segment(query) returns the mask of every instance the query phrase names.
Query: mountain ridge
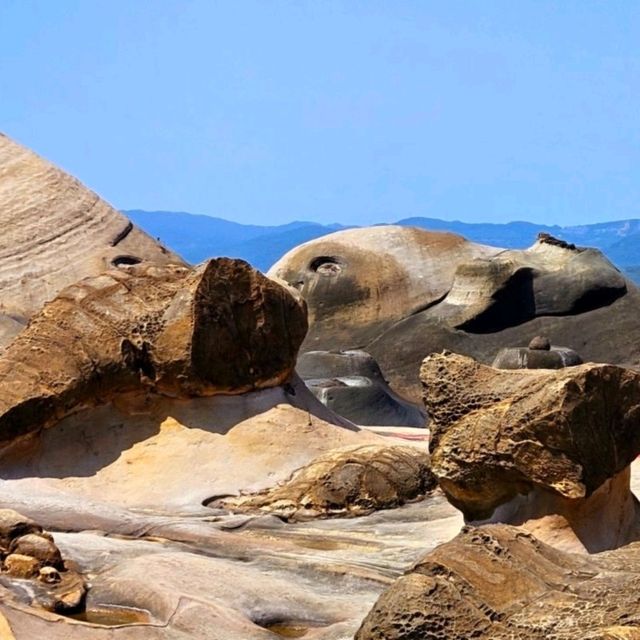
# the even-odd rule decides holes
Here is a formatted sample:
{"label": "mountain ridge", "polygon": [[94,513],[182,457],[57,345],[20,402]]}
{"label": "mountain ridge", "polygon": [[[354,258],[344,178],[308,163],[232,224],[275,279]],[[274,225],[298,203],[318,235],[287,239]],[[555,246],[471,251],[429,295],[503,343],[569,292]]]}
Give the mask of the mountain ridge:
{"label": "mountain ridge", "polygon": [[[190,262],[196,263],[213,256],[225,256],[245,259],[259,269],[265,271],[280,257],[299,244],[339,230],[357,226],[334,223],[328,225],[307,221],[295,221],[281,225],[248,225],[227,220],[223,218],[186,212],[150,211],[137,209],[123,211],[133,222],[177,252]],[[513,249],[526,248],[532,244],[539,233],[548,233],[558,238],[577,245],[594,247],[601,250],[617,266],[636,282],[640,282],[640,219],[628,219],[582,225],[546,225],[523,221],[514,221],[506,223],[470,223],[457,220],[449,221],[436,218],[415,216],[401,219],[391,224],[457,233],[475,242]]]}

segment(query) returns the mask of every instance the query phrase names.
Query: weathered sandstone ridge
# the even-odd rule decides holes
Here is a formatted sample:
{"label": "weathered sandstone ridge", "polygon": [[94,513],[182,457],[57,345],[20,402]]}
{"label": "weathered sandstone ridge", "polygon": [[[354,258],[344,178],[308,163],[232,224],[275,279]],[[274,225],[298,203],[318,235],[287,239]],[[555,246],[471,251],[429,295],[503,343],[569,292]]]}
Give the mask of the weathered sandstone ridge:
{"label": "weathered sandstone ridge", "polygon": [[535,528],[536,534],[543,539],[548,536],[559,545],[598,551],[639,539],[640,529],[638,506],[629,489],[629,466],[640,451],[640,373],[612,365],[585,364],[558,370],[498,370],[457,354],[444,353],[427,356],[421,370],[425,404],[431,417],[431,436],[432,469],[448,499],[471,520],[491,518]]}
{"label": "weathered sandstone ridge", "polygon": [[2,230],[0,245],[0,345],[6,344],[47,301],[52,299],[64,288],[85,277],[97,275],[109,268],[148,261],[160,264],[184,264],[180,258],[160,245],[77,180],[0,133],[0,223]]}
{"label": "weathered sandstone ridge", "polygon": [[324,349],[365,349],[378,361],[393,388],[415,400],[419,398],[418,371],[424,355],[445,348],[490,363],[502,347],[525,347],[533,335],[546,335],[555,343],[573,349],[588,361],[640,365],[640,294],[599,251],[575,247],[548,237],[540,237],[528,250],[506,250],[474,244],[452,234],[389,226],[341,231],[301,245],[281,258],[268,272],[298,288],[309,305],[310,329],[301,351]]}
{"label": "weathered sandstone ridge", "polygon": [[17,437],[45,428],[83,407],[106,403],[113,395],[143,389],[178,399],[225,393],[239,393],[283,384],[293,373],[297,351],[306,331],[305,307],[283,288],[242,262],[218,258],[191,270],[180,266],[139,265],[109,271],[97,277],[86,279],[62,291],[0,355],[0,442],[8,443]]}
{"label": "weathered sandstone ridge", "polygon": [[356,635],[356,640],[506,640],[610,640],[635,639],[640,637],[640,607],[636,596],[640,581],[640,549],[638,544],[588,557],[558,551],[517,528],[505,525],[485,525],[481,527],[467,527],[454,539],[429,553],[382,595]]}

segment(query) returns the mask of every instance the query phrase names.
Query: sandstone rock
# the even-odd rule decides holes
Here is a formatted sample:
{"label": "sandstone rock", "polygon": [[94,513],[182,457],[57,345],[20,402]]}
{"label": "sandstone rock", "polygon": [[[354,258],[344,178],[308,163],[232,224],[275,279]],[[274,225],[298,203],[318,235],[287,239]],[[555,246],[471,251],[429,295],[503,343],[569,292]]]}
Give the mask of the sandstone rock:
{"label": "sandstone rock", "polygon": [[345,515],[355,516],[375,510],[395,507],[424,495],[435,488],[435,481],[430,471],[428,453],[416,448],[403,446],[370,445],[337,450],[321,456],[299,471],[286,483],[262,493],[223,500],[220,504],[235,511],[260,511],[274,513],[288,520],[304,520],[320,516]]}
{"label": "sandstone rock", "polygon": [[432,417],[432,469],[449,500],[463,511],[468,521],[504,522],[523,526],[544,541],[564,550],[594,552],[615,548],[640,538],[640,508],[630,489],[629,465],[637,455],[640,439],[636,428],[640,407],[640,373],[614,366],[588,364],[560,370],[535,370],[503,371],[482,365],[469,358],[453,354],[434,354],[425,359],[421,374],[427,407]]}
{"label": "sandstone rock", "polygon": [[261,275],[244,262],[218,258],[192,270],[178,266],[138,265],[108,272],[69,287],[32,319],[29,325],[0,356],[0,441],[9,442],[17,437],[51,425],[81,407],[103,404],[115,395],[144,388],[176,398],[241,392],[278,385],[292,376],[297,351],[306,331],[305,307],[279,285]]}
{"label": "sandstone rock", "polygon": [[380,426],[399,426],[424,427],[427,418],[420,408],[396,394],[388,385],[374,359],[364,351],[351,350],[349,351],[314,351],[301,354],[297,363],[297,370],[316,397],[333,411],[359,425]]}
{"label": "sandstone rock", "polygon": [[501,349],[497,354],[492,364],[493,368],[506,369],[557,369],[569,366],[575,366],[583,363],[579,355],[574,351],[565,347],[551,346],[547,349],[533,348],[531,346],[527,348],[520,348],[516,347]]}
{"label": "sandstone rock", "polygon": [[636,427],[640,412],[640,373],[614,366],[588,364],[554,371],[544,370],[501,371],[478,363],[470,358],[453,354],[433,354],[425,359],[421,372],[425,403],[432,420],[432,469],[448,498],[469,517],[487,517],[498,505],[538,485],[570,499],[587,497],[606,481],[627,467],[640,451],[640,433]]}
{"label": "sandstone rock", "polygon": [[46,584],[58,584],[61,580],[61,576],[58,570],[51,566],[46,566],[39,569],[38,579],[42,582]]}
{"label": "sandstone rock", "polygon": [[[640,365],[640,293],[599,251],[574,247],[543,237],[527,250],[505,250],[473,244],[455,235],[389,226],[338,232],[307,243],[286,254],[269,272],[298,287],[309,304],[310,329],[302,350],[363,348],[377,360],[393,388],[412,401],[419,400],[418,370],[425,355],[445,348],[474,357],[489,364],[501,348],[526,344],[533,334],[547,336],[554,344],[565,345],[590,361]],[[323,264],[336,264],[336,269],[324,268]]]}
{"label": "sandstone rock", "polygon": [[41,566],[50,566],[60,570],[64,570],[64,564],[59,550],[55,544],[49,539],[37,534],[28,534],[21,537],[14,539],[9,549],[10,553],[33,557],[39,561]]}
{"label": "sandstone rock", "polygon": [[31,533],[42,533],[42,528],[36,522],[12,509],[0,509],[0,546],[8,548],[13,539]]}
{"label": "sandstone rock", "polygon": [[12,553],[5,558],[4,563],[4,568],[11,577],[22,579],[34,578],[38,573],[41,566],[41,562],[38,559],[28,555],[17,553]]}
{"label": "sandstone rock", "polygon": [[24,327],[28,319],[64,288],[85,277],[98,275],[106,269],[143,262],[184,264],[178,256],[165,249],[78,181],[0,133],[0,224],[3,230],[0,246],[0,344],[5,344]]}
{"label": "sandstone rock", "polygon": [[551,344],[548,338],[543,336],[535,336],[530,342],[528,346],[529,350],[538,350],[547,351],[551,349]]}
{"label": "sandstone rock", "polygon": [[437,548],[418,562],[408,574],[400,578],[381,596],[356,635],[356,640],[459,640],[470,638],[493,640],[506,640],[516,638],[523,640],[603,640],[607,638],[635,638],[639,630],[640,609],[635,595],[640,569],[640,555],[637,545],[588,557],[559,552],[514,527],[503,525],[468,527],[455,539]]}

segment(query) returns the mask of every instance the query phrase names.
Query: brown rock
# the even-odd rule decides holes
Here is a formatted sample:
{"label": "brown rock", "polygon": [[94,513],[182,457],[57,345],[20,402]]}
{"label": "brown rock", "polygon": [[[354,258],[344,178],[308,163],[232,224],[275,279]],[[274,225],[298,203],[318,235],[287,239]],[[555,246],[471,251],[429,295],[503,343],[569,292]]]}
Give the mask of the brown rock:
{"label": "brown rock", "polygon": [[17,553],[12,553],[5,558],[4,567],[8,574],[15,578],[26,579],[35,577],[38,573],[41,566],[41,562],[38,559],[28,555]]}
{"label": "brown rock", "polygon": [[435,488],[435,481],[429,469],[429,455],[418,448],[403,446],[366,445],[347,449],[340,449],[321,456],[299,471],[288,482],[262,493],[224,500],[223,505],[237,511],[260,511],[274,513],[286,519],[301,520],[322,516],[343,515],[355,516],[375,510],[396,507],[425,494]]}
{"label": "brown rock", "polygon": [[137,265],[124,270],[113,270],[69,287],[34,317],[26,329],[0,354],[0,382],[3,392],[0,402],[0,441],[9,441],[21,435],[55,423],[78,407],[105,404],[115,393],[146,388],[175,397],[238,393],[279,385],[292,375],[298,348],[306,332],[305,306],[280,285],[260,274],[243,261],[222,258],[210,261],[193,270],[184,267]]}
{"label": "brown rock", "polygon": [[526,494],[536,486],[568,499],[587,498],[606,481],[624,470],[640,452],[640,431],[637,426],[640,415],[640,373],[610,365],[587,364],[559,370],[533,370],[503,371],[479,364],[470,358],[453,354],[433,355],[425,358],[421,371],[425,403],[432,422],[432,469],[448,499],[471,519],[490,517],[495,508],[521,493]]}
{"label": "brown rock", "polygon": [[12,509],[0,509],[0,546],[7,548],[13,539],[31,533],[42,533],[42,528],[36,522]]}
{"label": "brown rock", "polygon": [[36,534],[29,534],[13,540],[9,550],[13,554],[19,554],[35,558],[39,561],[41,566],[50,566],[60,570],[64,570],[64,564],[59,550],[55,544],[47,538]]}
{"label": "brown rock", "polygon": [[529,342],[528,348],[532,350],[544,350],[548,351],[551,347],[551,343],[547,337],[540,336],[536,336]]}
{"label": "brown rock", "polygon": [[576,640],[603,640],[607,638],[635,638],[639,630],[640,607],[636,596],[640,558],[636,545],[592,556],[579,556],[557,551],[516,528],[504,525],[486,525],[481,527],[468,527],[452,541],[438,547],[417,563],[408,574],[400,578],[380,597],[356,634],[356,640],[461,640],[471,638],[479,640]]}
{"label": "brown rock", "polygon": [[4,345],[25,326],[28,319],[64,288],[85,277],[96,276],[108,268],[138,262],[185,264],[177,255],[167,250],[133,224],[125,217],[75,179],[0,133],[0,224],[2,231],[0,238],[0,345]]}

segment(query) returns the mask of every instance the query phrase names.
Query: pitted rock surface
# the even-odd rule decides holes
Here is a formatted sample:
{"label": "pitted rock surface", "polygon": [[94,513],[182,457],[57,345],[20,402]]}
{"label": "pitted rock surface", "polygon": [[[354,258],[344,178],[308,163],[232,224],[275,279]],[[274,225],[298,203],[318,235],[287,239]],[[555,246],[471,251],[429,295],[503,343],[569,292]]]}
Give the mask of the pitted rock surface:
{"label": "pitted rock surface", "polygon": [[589,496],[605,482],[626,468],[640,452],[640,373],[611,365],[586,364],[565,369],[504,371],[483,365],[468,357],[447,353],[428,356],[424,361],[421,371],[425,405],[431,418],[431,438],[432,469],[448,499],[470,519],[486,518],[501,504],[537,486],[569,499],[581,499]]}
{"label": "pitted rock surface", "polygon": [[637,638],[640,633],[640,608],[635,594],[640,586],[640,546],[633,544],[618,550],[587,557],[557,551],[516,528],[505,525],[485,525],[481,527],[467,527],[455,539],[436,548],[393,584],[378,600],[356,635],[356,640],[465,640],[471,638],[482,640],[609,640],[624,638]]}
{"label": "pitted rock surface", "polygon": [[27,328],[0,355],[0,441],[8,442],[19,436],[52,425],[79,408],[103,404],[127,391],[146,389],[173,397],[193,397],[274,387],[292,376],[297,352],[307,329],[305,307],[284,288],[241,261],[222,258],[205,263],[194,270],[179,266],[138,265],[106,272],[67,288],[34,317]]}
{"label": "pitted rock surface", "polygon": [[223,500],[220,505],[234,511],[261,512],[272,513],[292,521],[335,516],[357,516],[375,510],[393,508],[425,495],[436,488],[435,480],[429,469],[429,456],[425,451],[412,447],[398,446],[368,445],[336,450],[321,456],[296,473],[288,482],[262,493]]}

